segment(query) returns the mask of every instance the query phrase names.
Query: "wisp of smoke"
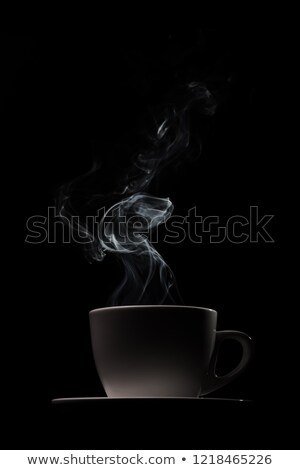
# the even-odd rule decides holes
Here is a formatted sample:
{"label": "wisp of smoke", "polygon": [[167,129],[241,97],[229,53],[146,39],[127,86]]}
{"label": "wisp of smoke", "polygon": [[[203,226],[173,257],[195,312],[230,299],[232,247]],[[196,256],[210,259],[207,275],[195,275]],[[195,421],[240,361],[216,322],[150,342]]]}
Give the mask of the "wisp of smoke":
{"label": "wisp of smoke", "polygon": [[[173,273],[162,257],[149,241],[150,233],[169,218],[174,207],[168,198],[158,198],[146,193],[151,183],[166,166],[182,160],[188,153],[190,148],[191,121],[191,111],[194,107],[199,114],[210,116],[214,113],[216,105],[213,97],[204,84],[193,82],[176,91],[176,97],[171,99],[163,108],[160,116],[156,120],[155,130],[148,134],[147,142],[143,151],[133,158],[132,166],[128,170],[117,188],[112,188],[111,199],[120,199],[107,210],[99,223],[96,239],[88,227],[72,217],[76,214],[73,199],[78,199],[78,192],[82,195],[84,186],[88,184],[89,178],[100,169],[96,165],[91,171],[60,189],[57,200],[57,204],[60,214],[69,227],[88,238],[89,243],[84,245],[88,260],[100,261],[108,254],[113,254],[121,261],[124,272],[123,280],[111,296],[107,305],[158,304],[177,302],[178,296],[172,295],[170,289],[176,287]],[[109,199],[109,195],[96,195],[96,199],[103,203],[104,199]]]}
{"label": "wisp of smoke", "polygon": [[145,194],[137,193],[121,201],[109,209],[103,218],[100,225],[100,239],[103,252],[115,254],[121,258],[125,271],[125,275],[122,282],[112,296],[110,300],[110,305],[117,305],[161,303],[167,298],[170,288],[174,283],[173,273],[158,252],[149,241],[150,232],[168,219],[174,207],[169,199],[158,198]]}

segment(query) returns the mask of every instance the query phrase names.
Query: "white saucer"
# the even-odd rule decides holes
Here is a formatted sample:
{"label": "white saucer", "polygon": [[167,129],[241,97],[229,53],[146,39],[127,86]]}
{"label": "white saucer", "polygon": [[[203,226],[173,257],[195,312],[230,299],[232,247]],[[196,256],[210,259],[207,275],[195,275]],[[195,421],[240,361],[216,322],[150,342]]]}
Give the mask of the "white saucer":
{"label": "white saucer", "polygon": [[122,401],[127,400],[125,401],[136,400],[198,400],[196,401],[203,400],[207,401],[242,402],[251,402],[252,400],[243,399],[223,398],[189,397],[68,397],[66,398],[60,398],[52,399],[51,402],[53,404],[81,403],[105,401]]}

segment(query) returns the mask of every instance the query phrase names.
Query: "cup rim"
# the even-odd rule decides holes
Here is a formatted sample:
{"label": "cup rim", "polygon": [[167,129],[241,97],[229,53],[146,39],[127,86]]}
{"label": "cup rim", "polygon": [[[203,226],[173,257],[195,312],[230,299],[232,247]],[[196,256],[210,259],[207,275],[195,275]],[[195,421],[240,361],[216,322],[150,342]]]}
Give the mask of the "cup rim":
{"label": "cup rim", "polygon": [[96,308],[89,311],[89,314],[95,314],[115,309],[124,309],[131,308],[129,309],[142,308],[172,308],[181,309],[179,308],[192,309],[204,311],[208,311],[217,314],[217,311],[213,309],[205,307],[192,306],[186,305],[159,305],[155,304],[157,305],[131,305],[113,306]]}

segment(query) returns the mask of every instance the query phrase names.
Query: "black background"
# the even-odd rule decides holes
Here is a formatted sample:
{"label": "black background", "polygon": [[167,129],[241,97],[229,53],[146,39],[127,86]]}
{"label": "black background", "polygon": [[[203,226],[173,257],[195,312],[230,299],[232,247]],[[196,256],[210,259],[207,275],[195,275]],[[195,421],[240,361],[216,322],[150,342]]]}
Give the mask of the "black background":
{"label": "black background", "polygon": [[[5,254],[13,258],[10,297],[5,316],[9,326],[3,329],[4,356],[8,374],[3,391],[5,399],[12,399],[8,409],[3,447],[44,448],[66,447],[147,448],[204,448],[274,448],[278,439],[281,447],[292,447],[295,437],[288,427],[289,413],[281,395],[286,387],[287,366],[284,352],[288,347],[286,322],[282,321],[284,293],[282,267],[284,248],[281,236],[281,159],[277,157],[278,102],[276,77],[280,62],[276,54],[276,33],[253,25],[235,27],[217,24],[191,26],[179,23],[175,25],[105,26],[85,34],[10,36],[4,38],[6,57],[4,98],[6,126],[8,174],[6,199],[11,203],[10,215],[17,226],[12,235],[18,240],[4,246]],[[96,147],[97,156],[109,160],[116,151],[120,159],[127,158],[138,134],[141,120],[179,82],[204,79],[216,94],[218,108],[214,117],[197,130],[202,137],[204,150],[197,160],[188,160],[177,169],[171,168],[161,177],[156,194],[172,199],[176,214],[185,215],[190,207],[197,206],[199,214],[229,216],[239,214],[248,217],[250,205],[259,206],[260,214],[275,214],[268,228],[276,243],[214,244],[205,243],[197,245],[186,241],[179,245],[162,246],[161,251],[174,271],[185,304],[212,307],[219,312],[218,329],[235,329],[247,332],[255,340],[255,357],[249,369],[238,379],[213,395],[219,397],[252,399],[251,404],[189,402],[157,403],[101,404],[98,408],[58,410],[51,405],[51,399],[58,397],[104,395],[94,365],[90,342],[88,310],[103,306],[121,274],[113,261],[107,257],[102,263],[89,265],[78,247],[60,244],[25,244],[27,218],[36,214],[47,216],[47,207],[53,204],[56,187],[90,169]],[[223,370],[232,366],[236,351],[231,344],[232,351],[224,349]],[[150,432],[149,421],[153,422],[157,432]],[[106,182],[113,178],[113,174],[106,174]]]}

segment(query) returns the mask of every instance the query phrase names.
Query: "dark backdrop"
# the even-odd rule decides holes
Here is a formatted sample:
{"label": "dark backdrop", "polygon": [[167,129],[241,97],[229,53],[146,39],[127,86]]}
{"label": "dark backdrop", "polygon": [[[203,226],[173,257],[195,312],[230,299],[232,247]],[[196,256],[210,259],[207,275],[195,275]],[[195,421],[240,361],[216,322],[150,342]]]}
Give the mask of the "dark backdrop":
{"label": "dark backdrop", "polygon": [[[117,28],[112,25],[86,34],[15,36],[6,36],[5,135],[8,139],[7,160],[11,167],[3,176],[9,186],[5,194],[11,205],[10,216],[18,226],[3,250],[14,260],[9,305],[4,315],[10,326],[3,330],[8,378],[3,389],[5,398],[12,398],[7,421],[5,446],[29,448],[67,446],[92,447],[189,447],[272,448],[276,439],[280,436],[281,447],[292,446],[292,436],[286,428],[286,408],[277,396],[283,390],[285,334],[282,313],[282,256],[280,190],[281,160],[276,157],[276,125],[278,121],[275,77],[280,63],[276,60],[272,32],[261,32],[256,26],[235,28],[212,24],[208,26],[186,27],[182,25]],[[258,206],[261,214],[275,214],[268,228],[276,243],[212,244],[193,244],[186,241],[180,245],[161,246],[161,250],[174,272],[185,303],[218,309],[219,314],[218,329],[235,329],[247,332],[255,341],[255,358],[247,371],[238,379],[213,396],[252,399],[253,404],[200,406],[196,403],[167,405],[161,402],[132,405],[124,409],[103,404],[101,409],[72,410],[71,415],[51,406],[51,399],[56,397],[104,395],[94,366],[90,341],[88,315],[90,309],[103,306],[121,274],[115,262],[107,256],[103,263],[89,265],[78,247],[59,244],[26,245],[26,218],[36,214],[47,215],[47,207],[53,204],[56,187],[89,169],[95,153],[105,161],[118,151],[119,159],[127,158],[138,134],[141,120],[162,101],[169,89],[184,79],[205,80],[216,93],[218,109],[214,117],[201,128],[203,147],[202,155],[162,174],[157,193],[172,198],[176,214],[185,215],[188,208],[197,206],[199,214],[227,216],[238,214],[248,217],[250,205]],[[224,347],[223,369],[230,368],[234,355]],[[157,432],[149,433],[148,420],[154,420]],[[191,425],[199,422],[199,434],[192,431]]]}

